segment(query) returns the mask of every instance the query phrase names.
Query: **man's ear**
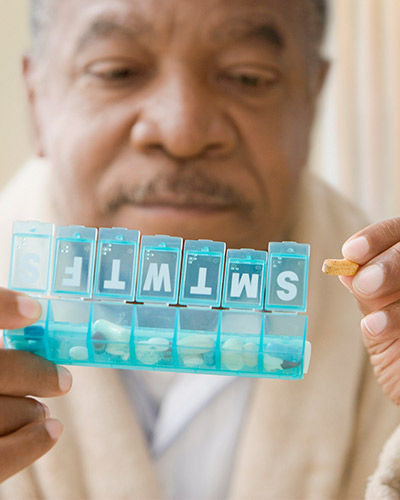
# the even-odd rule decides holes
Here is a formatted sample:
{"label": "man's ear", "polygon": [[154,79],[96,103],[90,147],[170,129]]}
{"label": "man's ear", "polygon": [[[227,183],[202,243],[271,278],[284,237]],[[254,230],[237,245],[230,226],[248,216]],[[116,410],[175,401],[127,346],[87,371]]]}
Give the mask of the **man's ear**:
{"label": "man's ear", "polygon": [[37,88],[38,82],[37,73],[35,70],[35,64],[30,55],[26,53],[23,55],[22,62],[22,70],[26,93],[28,99],[29,113],[33,138],[33,142],[35,154],[40,157],[44,157],[44,152],[41,140],[41,138],[39,122],[37,106]]}

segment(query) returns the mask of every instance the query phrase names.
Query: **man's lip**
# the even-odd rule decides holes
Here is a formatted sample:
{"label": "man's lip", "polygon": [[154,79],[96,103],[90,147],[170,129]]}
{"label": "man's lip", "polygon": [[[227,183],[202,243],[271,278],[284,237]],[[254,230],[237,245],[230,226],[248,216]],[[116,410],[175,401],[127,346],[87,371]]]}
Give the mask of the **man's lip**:
{"label": "man's lip", "polygon": [[135,208],[147,210],[167,210],[183,212],[219,212],[231,210],[237,208],[233,205],[223,204],[195,203],[177,203],[155,202],[149,203],[125,203],[125,205],[130,205]]}

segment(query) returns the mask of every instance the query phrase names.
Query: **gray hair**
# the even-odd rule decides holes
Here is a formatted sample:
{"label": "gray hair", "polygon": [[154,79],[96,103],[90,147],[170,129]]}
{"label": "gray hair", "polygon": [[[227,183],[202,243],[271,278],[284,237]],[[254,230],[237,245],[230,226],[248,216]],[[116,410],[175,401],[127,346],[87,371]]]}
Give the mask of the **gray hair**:
{"label": "gray hair", "polygon": [[[55,3],[55,0],[30,0],[30,20],[32,44],[32,50],[34,54],[40,53],[43,49],[45,45],[46,29],[50,23],[52,15],[52,9]],[[328,14],[328,0],[307,0],[311,5],[313,7],[311,11],[312,19],[312,26],[313,38],[320,46],[326,29]]]}

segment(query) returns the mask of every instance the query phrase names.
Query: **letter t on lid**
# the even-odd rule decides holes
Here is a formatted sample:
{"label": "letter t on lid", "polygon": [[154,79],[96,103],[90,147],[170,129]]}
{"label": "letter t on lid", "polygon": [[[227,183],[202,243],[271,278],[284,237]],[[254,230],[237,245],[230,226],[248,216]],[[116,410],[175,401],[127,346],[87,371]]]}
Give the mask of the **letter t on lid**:
{"label": "letter t on lid", "polygon": [[136,230],[130,230],[123,228],[100,228],[97,252],[94,292],[94,298],[107,298],[133,301],[134,297],[136,278],[137,261],[140,233]]}
{"label": "letter t on lid", "polygon": [[190,304],[219,307],[221,301],[222,279],[224,263],[225,249],[225,243],[205,240],[186,240],[184,249],[183,270],[181,284],[180,298],[179,303],[186,306]]}

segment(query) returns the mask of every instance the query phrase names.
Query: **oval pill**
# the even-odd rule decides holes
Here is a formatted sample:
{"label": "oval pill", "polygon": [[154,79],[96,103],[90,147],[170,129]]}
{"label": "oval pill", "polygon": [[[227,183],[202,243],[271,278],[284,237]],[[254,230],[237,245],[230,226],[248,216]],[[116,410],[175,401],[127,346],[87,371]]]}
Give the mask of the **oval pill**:
{"label": "oval pill", "polygon": [[243,342],[241,339],[231,338],[224,342],[221,351],[221,358],[222,362],[228,370],[241,370],[244,366],[242,353],[243,347]]}
{"label": "oval pill", "polygon": [[182,348],[181,354],[184,356],[189,356],[201,354],[204,354],[215,348],[215,341],[213,337],[209,335],[203,334],[192,334],[180,339],[177,343],[178,347]]}
{"label": "oval pill", "polygon": [[192,368],[198,367],[202,365],[203,364],[203,360],[202,356],[182,356],[184,366]]}
{"label": "oval pill", "polygon": [[104,335],[108,341],[123,342],[128,343],[130,336],[130,329],[116,324],[107,320],[103,319],[97,319],[93,325],[93,329],[95,333],[100,333]]}
{"label": "oval pill", "polygon": [[244,345],[243,350],[243,359],[244,363],[247,367],[254,368],[257,366],[258,360],[258,347],[255,343],[251,342],[249,342]]}
{"label": "oval pill", "polygon": [[267,371],[276,371],[282,369],[282,364],[283,360],[279,358],[272,356],[268,354],[264,354],[263,358],[264,370]]}
{"label": "oval pill", "polygon": [[74,346],[70,348],[69,353],[69,357],[72,359],[79,361],[87,360],[88,358],[88,350],[86,347],[82,346]]}

